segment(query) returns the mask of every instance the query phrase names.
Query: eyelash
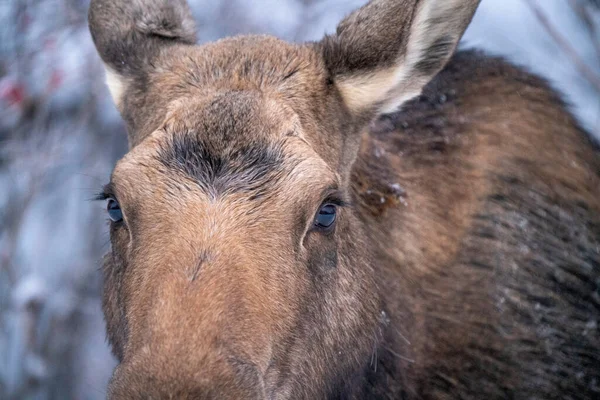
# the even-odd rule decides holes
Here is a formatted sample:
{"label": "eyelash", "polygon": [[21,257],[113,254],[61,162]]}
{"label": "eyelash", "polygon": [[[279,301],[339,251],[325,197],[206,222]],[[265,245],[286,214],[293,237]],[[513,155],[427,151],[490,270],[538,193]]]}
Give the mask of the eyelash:
{"label": "eyelash", "polygon": [[94,200],[103,201],[103,200],[107,200],[110,198],[117,198],[114,194],[113,187],[112,183],[107,183],[109,184],[104,185],[100,192],[95,196]]}
{"label": "eyelash", "polygon": [[343,199],[340,196],[334,194],[327,196],[321,203],[321,205],[328,204],[332,204],[338,207],[344,208],[347,207],[351,207],[351,203]]}
{"label": "eyelash", "polygon": [[101,193],[96,194],[93,199],[95,201],[103,201],[107,200],[112,197],[110,194],[103,192],[99,192]]}

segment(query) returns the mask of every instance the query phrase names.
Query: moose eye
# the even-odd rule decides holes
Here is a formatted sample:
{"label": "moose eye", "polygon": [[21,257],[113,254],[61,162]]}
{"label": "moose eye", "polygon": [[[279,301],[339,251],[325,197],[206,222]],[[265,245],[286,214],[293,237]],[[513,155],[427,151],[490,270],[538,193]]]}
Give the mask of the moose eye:
{"label": "moose eye", "polygon": [[110,219],[114,222],[119,222],[123,220],[123,218],[122,211],[118,202],[118,201],[113,198],[109,198],[107,202],[107,211]]}
{"label": "moose eye", "polygon": [[315,226],[320,229],[324,230],[328,230],[332,228],[336,220],[337,209],[336,205],[332,204],[325,204],[321,206],[321,207],[316,216],[315,221]]}

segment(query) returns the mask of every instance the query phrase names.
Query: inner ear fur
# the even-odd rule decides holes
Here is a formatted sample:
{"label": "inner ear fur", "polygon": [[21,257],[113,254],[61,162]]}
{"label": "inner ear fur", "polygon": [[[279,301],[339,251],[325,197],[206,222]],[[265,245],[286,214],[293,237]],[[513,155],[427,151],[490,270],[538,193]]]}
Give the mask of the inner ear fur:
{"label": "inner ear fur", "polygon": [[141,75],[152,66],[152,61],[163,48],[177,44],[192,45],[196,43],[196,33],[195,24],[186,0],[91,0],[89,12],[89,24],[92,37],[99,54],[105,64],[108,86],[116,105],[120,104],[131,80]]}
{"label": "inner ear fur", "polygon": [[340,23],[334,35],[326,36],[319,45],[327,67],[347,107],[354,113],[368,112],[383,113],[394,111],[403,103],[420,94],[422,89],[446,64],[454,52],[460,39],[478,7],[480,0],[373,0],[348,16]]}

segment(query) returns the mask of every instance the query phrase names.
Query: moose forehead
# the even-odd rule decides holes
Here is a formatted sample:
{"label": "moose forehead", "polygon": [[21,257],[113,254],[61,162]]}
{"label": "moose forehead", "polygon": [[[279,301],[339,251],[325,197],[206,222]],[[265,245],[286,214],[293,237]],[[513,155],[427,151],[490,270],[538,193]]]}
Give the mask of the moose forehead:
{"label": "moose forehead", "polygon": [[267,184],[274,186],[279,179],[284,168],[284,155],[280,145],[266,142],[243,143],[238,146],[229,146],[219,151],[212,143],[190,134],[175,134],[161,145],[157,158],[164,167],[171,172],[175,172],[195,181],[203,190],[213,198],[222,194],[242,191],[250,194],[252,198],[258,198],[266,189]]}
{"label": "moose forehead", "polygon": [[210,199],[241,193],[250,200],[262,199],[270,192],[307,186],[316,189],[326,186],[334,186],[336,177],[331,168],[317,154],[308,143],[294,113],[257,91],[226,91],[203,98],[180,99],[174,102],[162,127],[156,131],[138,145],[117,164],[112,180],[123,189],[143,185],[166,187],[167,192],[178,193],[182,190],[200,190]]}

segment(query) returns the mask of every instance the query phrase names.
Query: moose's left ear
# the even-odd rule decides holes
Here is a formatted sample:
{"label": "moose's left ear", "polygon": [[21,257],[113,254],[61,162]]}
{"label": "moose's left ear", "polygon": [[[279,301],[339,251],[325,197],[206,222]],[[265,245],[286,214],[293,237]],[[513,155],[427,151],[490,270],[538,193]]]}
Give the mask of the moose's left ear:
{"label": "moose's left ear", "polygon": [[319,44],[327,67],[347,106],[354,113],[369,111],[383,113],[395,111],[401,104],[419,94],[424,86],[442,69],[451,56],[477,8],[480,0],[373,0],[344,19],[337,28],[336,34],[326,37]]}

